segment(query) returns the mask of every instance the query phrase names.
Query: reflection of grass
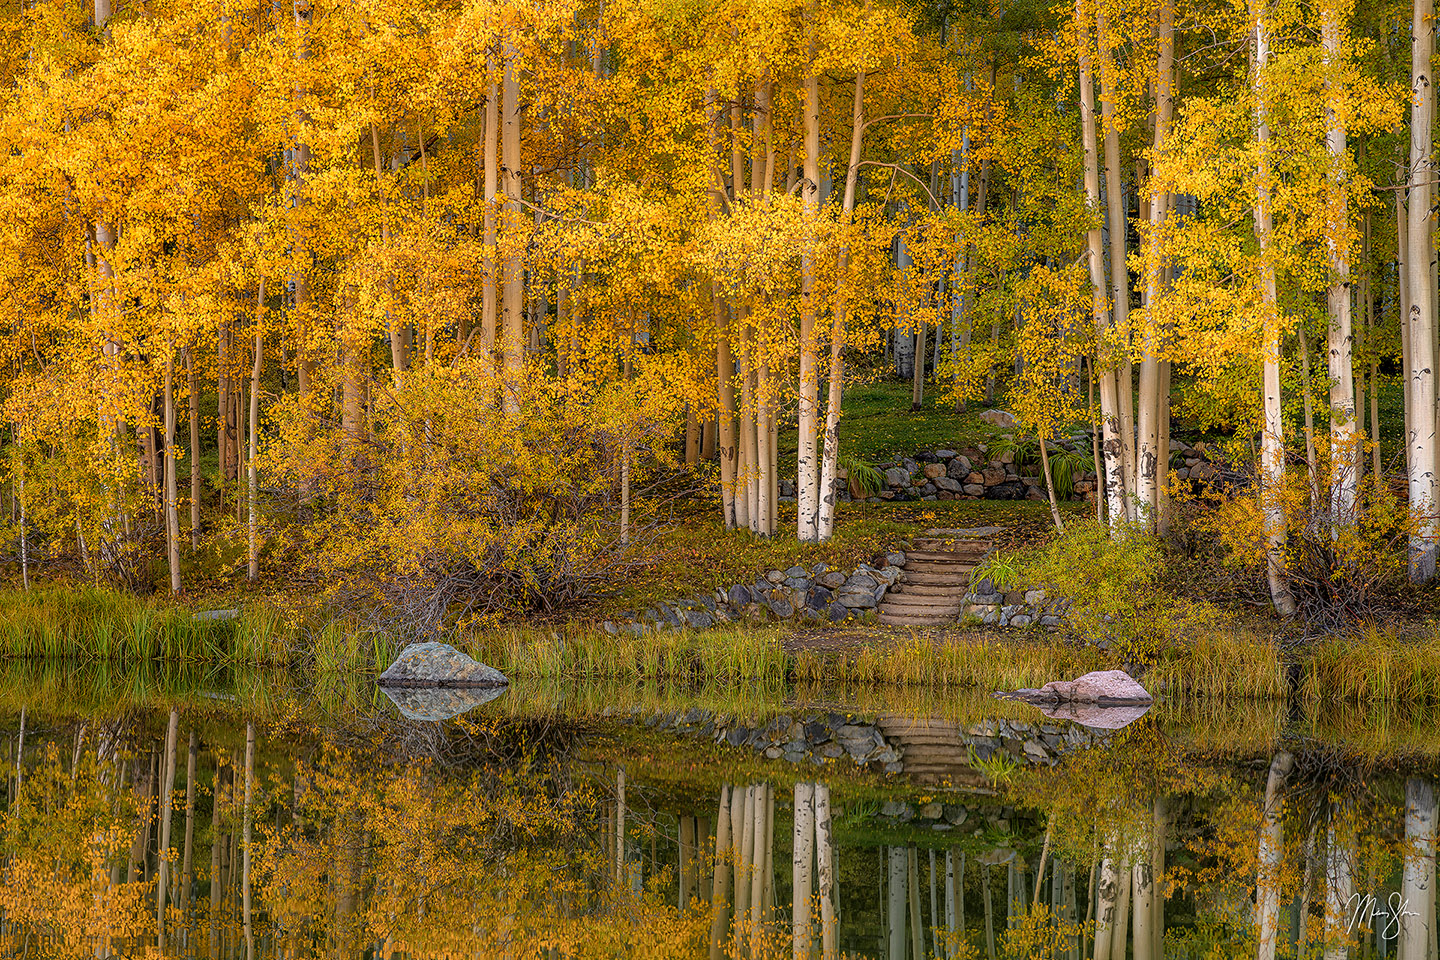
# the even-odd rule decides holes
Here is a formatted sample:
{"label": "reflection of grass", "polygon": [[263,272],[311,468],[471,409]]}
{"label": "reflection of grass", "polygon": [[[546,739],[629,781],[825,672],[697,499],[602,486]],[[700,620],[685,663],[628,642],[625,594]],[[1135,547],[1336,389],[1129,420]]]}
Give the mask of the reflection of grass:
{"label": "reflection of grass", "polygon": [[1014,774],[1020,768],[1020,763],[1003,750],[996,750],[987,758],[980,758],[972,745],[966,748],[970,764],[974,767],[993,784],[998,785],[1008,783]]}

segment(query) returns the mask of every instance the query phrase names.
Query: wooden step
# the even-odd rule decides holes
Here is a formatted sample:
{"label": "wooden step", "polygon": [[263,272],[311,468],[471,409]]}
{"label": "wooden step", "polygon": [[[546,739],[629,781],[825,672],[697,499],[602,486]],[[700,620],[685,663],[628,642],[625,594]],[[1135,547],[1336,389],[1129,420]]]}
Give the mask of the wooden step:
{"label": "wooden step", "polygon": [[968,590],[972,571],[957,572],[947,571],[941,572],[919,571],[912,571],[907,569],[899,583],[906,585],[927,585],[952,586]]}
{"label": "wooden step", "polygon": [[937,573],[954,572],[963,572],[968,573],[977,568],[977,564],[967,562],[915,561],[906,564],[902,569],[908,572],[932,572]]}
{"label": "wooden step", "polygon": [[891,613],[882,610],[878,616],[878,622],[884,625],[917,627],[924,626],[944,626],[953,623],[956,618],[952,616],[926,614],[922,615]]}
{"label": "wooden step", "polygon": [[958,599],[963,597],[968,591],[968,585],[946,583],[936,584],[903,582],[887,592],[887,597],[935,596],[952,597]]}
{"label": "wooden step", "polygon": [[914,561],[935,561],[955,563],[975,563],[984,558],[985,551],[954,551],[932,550],[912,550],[906,552],[907,566]]}

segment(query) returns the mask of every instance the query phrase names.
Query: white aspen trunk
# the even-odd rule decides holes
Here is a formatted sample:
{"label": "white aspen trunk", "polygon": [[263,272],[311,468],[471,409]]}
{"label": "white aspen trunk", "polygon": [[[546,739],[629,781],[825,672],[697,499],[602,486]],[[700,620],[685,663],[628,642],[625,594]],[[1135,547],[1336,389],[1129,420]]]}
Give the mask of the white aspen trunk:
{"label": "white aspen trunk", "polygon": [[1433,960],[1432,943],[1435,902],[1435,827],[1436,805],[1433,785],[1425,778],[1411,777],[1406,780],[1405,799],[1405,846],[1402,861],[1402,885],[1400,893],[1405,912],[1399,917],[1398,960]]}
{"label": "white aspen trunk", "polygon": [[195,368],[193,348],[187,347],[185,354],[186,363],[189,424],[189,448],[187,452],[189,473],[190,499],[189,507],[190,517],[190,543],[192,551],[198,550],[198,542],[200,525],[201,475],[199,460],[200,434],[199,384]]}
{"label": "white aspen trunk", "polygon": [[[756,386],[755,397],[756,406],[755,419],[757,462],[757,489],[758,521],[754,531],[762,536],[771,536],[774,528],[774,508],[773,489],[775,477],[775,452],[771,443],[771,410],[770,383],[768,363],[762,360],[756,370],[755,377]],[[767,349],[763,338],[756,338],[756,351]]]}
{"label": "white aspen trunk", "polygon": [[[408,370],[408,354],[406,336],[399,328],[399,322],[394,309],[394,277],[388,265],[384,269],[386,326],[390,342],[392,361],[392,369],[395,374],[402,374]],[[377,125],[372,122],[369,127],[372,149],[373,171],[380,210],[382,257],[389,257],[390,232],[382,157]]]}
{"label": "white aspen trunk", "polygon": [[1266,76],[1269,54],[1266,0],[1251,0],[1254,48],[1254,90],[1256,97],[1257,166],[1254,218],[1260,261],[1260,294],[1264,328],[1262,345],[1264,420],[1261,451],[1261,500],[1267,544],[1267,578],[1273,606],[1282,617],[1295,614],[1296,606],[1286,575],[1285,547],[1287,536],[1283,499],[1284,472],[1284,435],[1280,367],[1282,344],[1282,326],[1278,306],[1275,269],[1270,248],[1272,225],[1270,202],[1270,138]]}
{"label": "white aspen trunk", "polygon": [[[502,83],[502,171],[505,223],[506,229],[513,229],[520,219],[522,194],[521,119],[516,59],[516,50],[507,42],[503,54],[504,67]],[[507,392],[507,407],[513,406],[514,401],[510,391],[518,381],[523,364],[525,342],[524,319],[524,254],[513,242],[505,257],[501,308],[502,316],[502,349],[506,376],[513,381]]]}
{"label": "white aspen trunk", "polygon": [[[1096,464],[1103,478],[1104,496],[1112,535],[1121,529],[1127,514],[1126,507],[1127,498],[1122,439],[1120,429],[1120,404],[1116,370],[1108,363],[1097,371],[1100,399],[1101,463]],[[1084,0],[1076,0],[1075,23],[1079,46],[1079,93],[1087,201],[1094,216],[1100,217],[1099,158],[1089,40],[1090,33]],[[1093,294],[1092,311],[1102,354],[1111,319],[1107,299],[1102,229],[1097,221],[1087,233],[1087,254]]]}
{"label": "white aspen trunk", "polygon": [[248,415],[249,419],[249,443],[247,476],[248,498],[247,553],[248,564],[247,575],[250,581],[257,581],[259,572],[258,551],[258,470],[256,462],[258,453],[259,400],[263,367],[263,323],[265,296],[265,284],[263,276],[259,282]]}
{"label": "white aspen trunk", "polygon": [[1102,91],[1101,102],[1107,215],[1110,258],[1111,324],[1121,340],[1121,358],[1115,372],[1119,405],[1119,440],[1126,495],[1123,502],[1126,520],[1135,522],[1137,477],[1135,451],[1135,428],[1132,367],[1128,346],[1131,340],[1129,325],[1129,278],[1126,258],[1128,223],[1125,211],[1119,140],[1119,119],[1116,112],[1116,81],[1104,0],[1094,0],[1097,50]]}
{"label": "white aspen trunk", "polygon": [[[844,372],[843,358],[848,306],[848,293],[844,290],[849,262],[848,242],[841,250],[837,264],[836,300],[832,307],[832,318],[827,400],[819,494],[819,515],[817,521],[817,538],[823,542],[833,536],[836,494],[835,487],[838,471],[838,424],[841,413]],[[852,113],[852,137],[841,211],[841,227],[849,225],[855,202],[864,130],[864,91],[865,73],[859,72],[855,79]]]}
{"label": "white aspen trunk", "polygon": [[[957,874],[954,850],[947,850],[945,856],[945,927],[946,931],[944,955],[945,960],[955,960],[959,948],[961,931],[957,923]],[[958,885],[963,897],[963,852],[962,855]]]}
{"label": "white aspen trunk", "polygon": [[[819,198],[819,159],[820,137],[818,79],[813,69],[803,82],[804,174],[800,189],[806,236],[801,256],[801,301],[799,331],[799,389],[797,479],[798,536],[801,542],[818,542],[821,538],[819,523],[819,499],[827,493],[822,484],[817,447],[818,395],[817,294],[815,288],[815,232]],[[807,29],[813,33],[813,11],[806,11]],[[810,55],[814,58],[814,41],[812,36]]]}
{"label": "white aspen trunk", "polygon": [[494,55],[487,59],[487,68],[490,80],[485,104],[483,137],[484,187],[483,241],[484,263],[482,286],[482,312],[481,339],[487,361],[493,358],[498,336],[498,274],[496,218],[496,203],[499,190],[500,83]]}
{"label": "white aspen trunk", "polygon": [[1325,856],[1326,890],[1324,924],[1324,960],[1347,960],[1349,954],[1351,899],[1354,893],[1352,866],[1356,853],[1354,826],[1349,820],[1349,812],[1345,804],[1333,800],[1330,804]]}
{"label": "white aspen trunk", "polygon": [[[1410,299],[1408,258],[1408,211],[1403,190],[1395,190],[1395,207],[1398,240],[1396,261],[1398,282],[1399,317],[1398,332],[1401,347],[1402,359],[1403,408],[1408,428],[1411,405],[1411,373],[1409,335],[1410,313]],[[1409,445],[1407,436],[1406,449],[1408,458]]]}
{"label": "white aspen trunk", "polygon": [[815,850],[817,863],[817,895],[820,914],[822,960],[839,960],[838,934],[839,930],[835,907],[837,898],[835,857],[829,785],[820,781],[814,787]]}
{"label": "white aspen trunk", "polygon": [[737,473],[738,452],[737,447],[734,376],[735,370],[728,333],[725,327],[725,309],[718,296],[712,291],[712,313],[717,332],[716,363],[717,393],[717,422],[716,427],[725,529],[736,529],[739,524]]}
{"label": "white aspen trunk", "polygon": [[1406,429],[1410,508],[1418,524],[1410,540],[1409,572],[1413,582],[1426,582],[1435,575],[1437,525],[1435,495],[1436,452],[1435,297],[1429,267],[1434,251],[1430,211],[1433,203],[1436,168],[1433,158],[1432,128],[1435,105],[1431,69],[1434,52],[1434,0],[1414,0],[1412,22],[1412,62],[1411,133],[1409,162],[1407,242],[1408,331],[1409,360]]}
{"label": "white aspen trunk", "polygon": [[1283,837],[1283,821],[1284,803],[1282,793],[1293,766],[1293,756],[1287,752],[1280,752],[1273,757],[1268,774],[1258,844],[1258,863],[1255,914],[1257,960],[1274,960],[1277,943],[1281,885],[1281,869],[1284,850]]}
{"label": "white aspen trunk", "polygon": [[814,783],[798,782],[794,785],[793,854],[792,948],[795,960],[808,960],[812,949],[813,933],[811,920],[812,916],[813,866],[815,850],[815,826]]}
{"label": "white aspen trunk", "polygon": [[[1342,105],[1347,91],[1327,73],[1325,117],[1326,124],[1325,141],[1330,160],[1327,182],[1327,207],[1326,242],[1331,275],[1327,296],[1328,317],[1328,366],[1330,382],[1331,433],[1331,477],[1329,494],[1332,529],[1354,525],[1360,467],[1363,455],[1356,424],[1356,416],[1349,246],[1350,229],[1347,200],[1348,181],[1346,131]],[[1321,37],[1326,67],[1333,71],[1341,60],[1349,30],[1336,0],[1326,0],[1321,5]]]}
{"label": "white aspen trunk", "polygon": [[745,492],[745,523],[752,532],[759,532],[760,526],[757,414],[754,368],[754,335],[748,317],[744,317],[739,377],[741,388],[740,420],[742,478]]}
{"label": "white aspen trunk", "polygon": [[721,960],[725,955],[726,932],[729,926],[731,873],[734,857],[731,828],[732,787],[727,784],[722,786],[716,824],[716,842],[713,865],[713,879],[711,891],[711,921],[708,960]]}
{"label": "white aspen trunk", "polygon": [[[167,358],[164,379],[164,491],[167,556],[171,593],[178,596],[182,591],[180,560],[176,448],[175,450],[176,410],[174,391],[174,359]],[[28,552],[27,548],[23,572],[26,587],[28,590]],[[22,547],[25,539],[22,529]]]}
{"label": "white aspen trunk", "polygon": [[[1150,235],[1145,252],[1145,311],[1139,384],[1136,461],[1137,477],[1135,493],[1139,521],[1151,532],[1159,531],[1160,484],[1168,469],[1168,444],[1163,436],[1168,419],[1168,390],[1162,401],[1161,361],[1158,356],[1160,334],[1153,311],[1162,289],[1164,274],[1162,233],[1169,207],[1169,197],[1161,190],[1158,179],[1152,173],[1148,208]],[[1174,0],[1159,0],[1156,6],[1157,65],[1154,83],[1154,127],[1152,150],[1158,158],[1166,147],[1173,109],[1174,31]]]}

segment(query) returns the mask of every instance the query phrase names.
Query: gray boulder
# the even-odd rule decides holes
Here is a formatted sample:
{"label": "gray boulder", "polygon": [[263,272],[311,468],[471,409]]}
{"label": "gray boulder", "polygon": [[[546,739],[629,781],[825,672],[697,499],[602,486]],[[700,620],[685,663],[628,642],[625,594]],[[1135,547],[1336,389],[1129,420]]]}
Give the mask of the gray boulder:
{"label": "gray boulder", "polygon": [[752,595],[750,590],[744,585],[736,584],[731,587],[727,594],[727,600],[730,606],[737,610],[741,609],[747,604],[753,601]]}
{"label": "gray boulder", "polygon": [[392,665],[383,672],[378,679],[379,686],[400,688],[415,687],[493,688],[508,686],[508,680],[502,673],[487,665],[480,663],[452,646],[436,641],[408,645]]}

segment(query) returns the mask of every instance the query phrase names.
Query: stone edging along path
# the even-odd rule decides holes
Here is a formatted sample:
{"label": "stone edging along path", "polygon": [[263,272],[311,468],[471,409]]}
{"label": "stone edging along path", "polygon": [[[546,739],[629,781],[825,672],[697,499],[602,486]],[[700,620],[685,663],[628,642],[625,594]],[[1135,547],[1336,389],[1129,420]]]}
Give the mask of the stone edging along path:
{"label": "stone edging along path", "polygon": [[[886,553],[884,567],[863,563],[848,573],[820,562],[809,568],[796,566],[783,570],[769,570],[752,584],[736,584],[715,590],[713,594],[662,602],[603,621],[600,626],[606,633],[641,635],[648,632],[685,628],[700,630],[723,624],[780,621],[819,623],[876,622],[876,610],[890,588],[902,580],[907,555],[899,550]],[[1019,628],[1036,626],[1056,630],[1064,618],[1066,602],[1048,599],[1045,590],[998,590],[989,578],[981,578],[961,600],[961,615],[986,625]]]}

